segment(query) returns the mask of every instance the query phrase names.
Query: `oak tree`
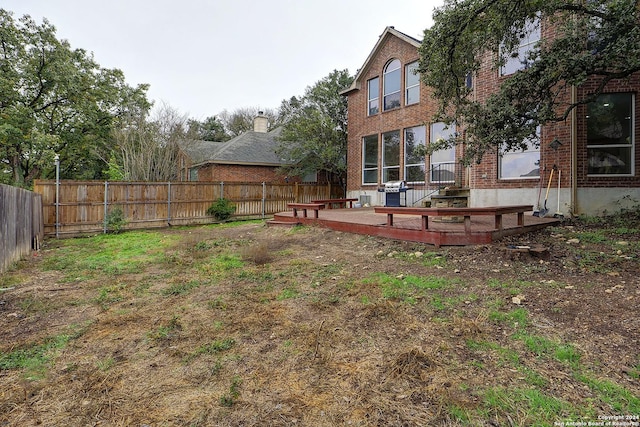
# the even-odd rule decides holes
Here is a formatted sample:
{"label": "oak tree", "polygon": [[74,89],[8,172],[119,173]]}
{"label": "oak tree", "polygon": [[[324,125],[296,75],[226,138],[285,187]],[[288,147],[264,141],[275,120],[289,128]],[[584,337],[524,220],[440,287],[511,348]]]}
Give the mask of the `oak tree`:
{"label": "oak tree", "polygon": [[[446,0],[444,5],[434,11],[434,26],[424,31],[424,40],[419,50],[421,80],[431,88],[438,103],[438,121],[464,122],[466,126],[466,162],[479,161],[486,152],[494,151],[499,143],[506,152],[525,148],[527,141],[536,140],[538,125],[565,120],[577,105],[592,101],[611,80],[627,77],[640,70],[640,33],[638,0]],[[490,66],[497,70],[518,57],[523,69],[503,78],[497,91],[484,100],[478,101],[472,95],[473,88],[469,81],[482,67]],[[543,38],[524,54],[518,49],[530,31],[532,24],[543,20],[554,28],[553,37]],[[571,89],[588,81],[596,83],[592,96],[582,99],[572,99],[566,95]],[[431,150],[453,145],[457,142],[453,139],[431,146]]]}

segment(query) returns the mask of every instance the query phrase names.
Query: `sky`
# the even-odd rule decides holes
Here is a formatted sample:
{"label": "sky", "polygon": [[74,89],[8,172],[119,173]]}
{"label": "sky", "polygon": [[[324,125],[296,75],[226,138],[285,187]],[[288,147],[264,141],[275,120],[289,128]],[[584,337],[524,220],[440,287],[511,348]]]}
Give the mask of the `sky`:
{"label": "sky", "polygon": [[73,48],[81,48],[92,53],[100,67],[123,70],[128,85],[149,84],[148,98],[158,105],[164,104],[193,119],[202,120],[226,110],[230,112],[242,108],[277,109],[284,99],[303,95],[305,90],[335,70],[348,69],[352,76],[361,67],[386,27],[390,26],[420,40],[424,30],[432,25],[433,9],[442,5],[442,0],[188,0],[0,0],[0,8],[11,11],[16,19],[28,13],[39,25],[44,17],[56,27],[58,39],[67,39]]}

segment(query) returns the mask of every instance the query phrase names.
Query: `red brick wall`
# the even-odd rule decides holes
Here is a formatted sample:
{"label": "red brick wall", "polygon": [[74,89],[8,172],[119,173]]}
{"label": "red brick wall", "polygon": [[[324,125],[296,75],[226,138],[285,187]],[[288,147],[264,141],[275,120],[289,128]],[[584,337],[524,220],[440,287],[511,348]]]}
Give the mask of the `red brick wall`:
{"label": "red brick wall", "polygon": [[[277,167],[262,166],[240,165],[209,164],[198,169],[198,181],[211,181],[234,182],[257,182],[280,183],[284,183],[286,177],[277,173]],[[290,179],[289,181],[295,181]]]}
{"label": "red brick wall", "polygon": [[[375,185],[362,186],[362,140],[364,136],[376,134],[379,136],[379,157],[378,164],[381,165],[382,146],[381,148],[382,133],[399,130],[401,134],[401,174],[403,174],[404,142],[403,129],[428,123],[435,110],[426,87],[421,84],[420,91],[420,102],[409,106],[405,106],[405,65],[418,59],[418,52],[416,47],[409,43],[394,36],[387,36],[380,48],[377,55],[372,59],[358,81],[359,89],[348,94],[348,154],[347,191],[374,189]],[[402,65],[401,70],[401,107],[387,112],[382,111],[382,89],[383,69],[390,59],[399,59]],[[368,108],[367,80],[376,77],[380,77],[380,112],[372,116],[367,116]],[[380,167],[378,179],[380,183],[382,171]],[[427,125],[427,139],[429,130]]]}
{"label": "red brick wall", "polygon": [[[586,106],[580,106],[576,111],[576,145],[577,151],[576,182],[578,187],[640,187],[640,150],[638,146],[638,139],[640,128],[640,109],[635,107],[635,177],[587,177],[588,162],[586,144]],[[540,155],[543,178],[545,185],[554,164],[562,171],[561,188],[571,188],[571,142],[572,114],[565,121],[545,126],[541,130],[541,138]],[[488,153],[479,165],[473,164],[470,170],[470,187],[474,189],[518,188],[533,188],[539,185],[538,179],[516,179],[502,180],[498,178],[498,157],[496,153]],[[485,59],[484,65],[474,80],[474,94],[477,100],[481,101],[497,90],[503,79],[491,63],[494,58],[489,54]],[[607,85],[605,92],[636,92],[640,86],[640,74],[630,79],[614,81]],[[596,83],[590,82],[577,89],[577,99],[582,100],[596,89]],[[553,38],[554,28],[547,23],[543,23],[542,38]],[[571,90],[567,89],[562,98],[563,103],[569,104],[571,100]],[[550,144],[556,137],[562,144],[557,150],[551,149]],[[554,177],[554,187],[556,182]]]}
{"label": "red brick wall", "polygon": [[[425,86],[421,86],[420,103],[404,107],[404,65],[418,59],[417,47],[389,34],[376,55],[372,58],[358,80],[358,89],[348,93],[349,116],[348,129],[348,191],[371,190],[376,186],[362,186],[362,137],[369,135],[379,135],[379,184],[381,180],[381,137],[384,132],[399,130],[403,140],[402,129],[425,124],[427,128],[427,139],[429,139],[429,125],[435,109],[428,90]],[[542,180],[546,185],[551,169],[555,165],[562,171],[561,188],[570,188],[572,177],[572,114],[565,121],[545,126],[541,130],[540,156]],[[576,112],[576,146],[577,152],[576,181],[577,187],[640,187],[640,110],[637,106],[640,99],[637,95],[635,113],[635,177],[587,177],[586,123],[585,118],[586,106],[579,107]],[[382,100],[382,76],[384,65],[394,57],[402,62],[402,88],[401,107],[388,112],[381,112],[373,116],[367,116],[367,81],[377,75],[380,79],[380,100]],[[498,179],[498,153],[487,153],[480,164],[473,164],[469,169],[469,186],[473,189],[536,189],[540,184],[540,179]],[[486,57],[484,65],[474,80],[474,97],[480,101],[487,99],[489,95],[497,90],[503,79],[493,65],[494,57],[492,53]],[[640,86],[640,73],[632,78],[611,82],[605,92],[636,92]],[[588,82],[577,90],[577,99],[582,99],[596,88],[594,84]],[[543,22],[542,38],[551,38],[554,34],[554,27]],[[556,137],[562,144],[557,150],[549,145]],[[567,90],[562,101],[570,103],[571,93]],[[401,175],[403,170],[404,153],[401,151]],[[457,130],[464,135],[463,125]]]}
{"label": "red brick wall", "polygon": [[[628,79],[619,80],[615,80],[609,83],[604,92],[609,93],[635,93],[635,99],[634,135],[635,143],[634,149],[635,155],[635,176],[621,177],[591,177],[587,175],[588,164],[587,153],[587,132],[585,120],[578,120],[577,133],[577,147],[578,153],[577,166],[577,182],[579,187],[640,187],[640,114],[638,89],[640,89],[640,73],[637,73]],[[581,86],[578,90],[578,98],[583,99],[595,91],[597,84],[592,81]],[[580,106],[577,111],[577,117],[582,118],[586,116],[586,106]]]}

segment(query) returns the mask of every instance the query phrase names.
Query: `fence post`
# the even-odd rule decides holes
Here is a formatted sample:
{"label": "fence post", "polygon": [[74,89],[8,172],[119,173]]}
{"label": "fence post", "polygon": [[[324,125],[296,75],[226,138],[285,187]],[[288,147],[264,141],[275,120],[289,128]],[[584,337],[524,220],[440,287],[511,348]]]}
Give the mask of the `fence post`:
{"label": "fence post", "polygon": [[294,203],[300,203],[299,196],[299,187],[298,182],[295,182],[294,193]]}
{"label": "fence post", "polygon": [[108,181],[105,181],[104,186],[104,213],[103,230],[103,234],[107,234],[108,211]]}
{"label": "fence post", "polygon": [[59,238],[59,200],[60,178],[60,164],[59,155],[56,153],[55,158],[56,175],[55,194],[55,210],[56,222],[55,226],[56,238]]}
{"label": "fence post", "polygon": [[224,197],[224,183],[222,180],[220,183],[220,199],[223,199]]}
{"label": "fence post", "polygon": [[263,187],[262,196],[262,218],[264,219],[266,215],[266,182],[262,182],[262,189]]}
{"label": "fence post", "polygon": [[168,205],[167,224],[170,225],[171,225],[171,182],[169,182],[167,183],[168,187]]}

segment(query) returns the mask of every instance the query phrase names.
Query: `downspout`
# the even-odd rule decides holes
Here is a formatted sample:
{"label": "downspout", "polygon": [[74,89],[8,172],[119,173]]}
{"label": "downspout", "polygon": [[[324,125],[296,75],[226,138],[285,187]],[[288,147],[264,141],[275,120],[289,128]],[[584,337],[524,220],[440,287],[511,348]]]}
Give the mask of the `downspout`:
{"label": "downspout", "polygon": [[[578,141],[577,134],[577,107],[574,107],[571,113],[571,124],[570,135],[571,141],[570,146],[571,146],[570,169],[571,190],[570,199],[571,212],[574,216],[580,213],[577,192],[577,151],[578,153],[577,145]],[[577,101],[577,87],[573,84],[571,87],[571,104],[575,106]]]}

